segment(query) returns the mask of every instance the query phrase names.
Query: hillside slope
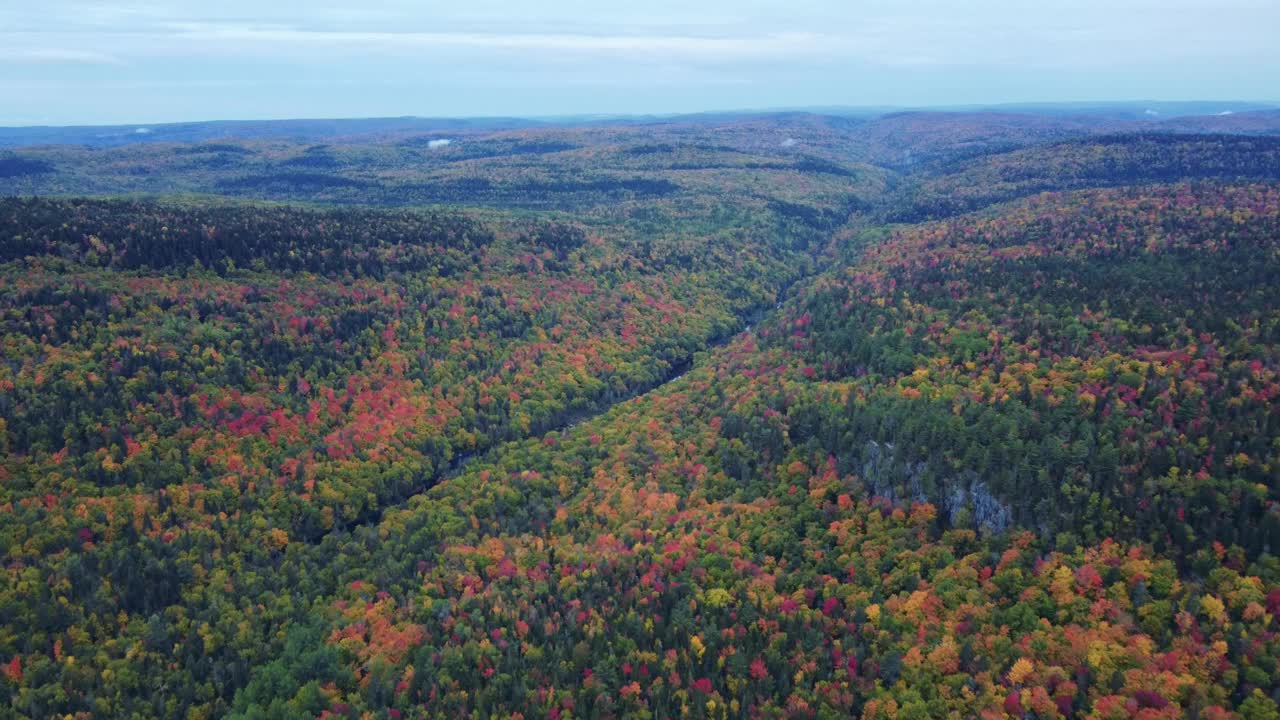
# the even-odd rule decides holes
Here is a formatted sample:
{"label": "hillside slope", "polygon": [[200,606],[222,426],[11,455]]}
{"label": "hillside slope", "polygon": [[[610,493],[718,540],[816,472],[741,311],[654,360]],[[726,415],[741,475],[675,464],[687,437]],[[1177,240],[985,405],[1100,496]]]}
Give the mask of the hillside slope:
{"label": "hillside slope", "polygon": [[[1080,120],[983,113],[972,115],[715,117],[637,125],[480,130],[447,146],[413,134],[316,145],[279,140],[24,149],[0,157],[2,191],[37,194],[0,200],[0,685],[11,699],[0,717],[376,718],[529,717],[1275,717],[1280,708],[1280,155],[1268,137],[1106,133]],[[163,197],[86,198],[131,191]]]}
{"label": "hillside slope", "polygon": [[[1269,553],[1279,539],[1274,411],[1279,310],[1266,282],[1276,274],[1280,189],[1273,186],[1177,186],[1053,196],[942,225],[907,228],[881,240],[856,239],[850,265],[825,275],[775,319],[742,336],[675,383],[571,430],[501,447],[390,515],[374,530],[329,544],[343,562],[339,593],[290,642],[333,683],[307,690],[308,671],[286,657],[254,676],[236,708],[325,708],[326,693],[356,711],[392,706],[407,716],[534,713],[555,717],[611,715],[942,717],[1019,715],[1176,717],[1262,711],[1276,683],[1280,567]],[[1090,311],[1080,301],[1121,275],[1134,285]],[[1228,300],[1213,320],[1186,310],[1198,291]],[[982,285],[999,278],[999,295]],[[298,575],[335,571],[319,565]]]}

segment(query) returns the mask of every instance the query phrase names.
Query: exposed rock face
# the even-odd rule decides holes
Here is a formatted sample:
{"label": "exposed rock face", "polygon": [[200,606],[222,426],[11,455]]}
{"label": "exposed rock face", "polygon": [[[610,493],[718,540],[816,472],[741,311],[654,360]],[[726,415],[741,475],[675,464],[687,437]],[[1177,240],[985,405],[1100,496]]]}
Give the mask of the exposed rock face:
{"label": "exposed rock face", "polygon": [[999,534],[1012,526],[1012,510],[992,494],[985,481],[971,471],[945,476],[936,488],[926,488],[925,478],[928,468],[927,461],[899,461],[894,444],[868,441],[863,454],[863,461],[860,475],[872,493],[896,502],[929,502],[937,506],[949,524],[959,524],[963,519],[962,514],[967,510],[973,526],[983,534]]}

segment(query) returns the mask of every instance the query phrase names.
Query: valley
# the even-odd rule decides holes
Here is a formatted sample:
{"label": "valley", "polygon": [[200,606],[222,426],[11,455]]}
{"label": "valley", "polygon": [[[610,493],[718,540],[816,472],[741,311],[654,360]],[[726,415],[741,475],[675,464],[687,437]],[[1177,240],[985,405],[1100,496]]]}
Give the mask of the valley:
{"label": "valley", "polygon": [[0,649],[8,705],[0,717],[370,718],[849,717],[1276,717],[1280,704],[1280,114],[1246,109],[1227,115],[1152,120],[1061,112],[763,113],[571,122],[358,121],[164,127],[145,139],[113,131],[76,144],[24,144],[5,134],[0,167]]}

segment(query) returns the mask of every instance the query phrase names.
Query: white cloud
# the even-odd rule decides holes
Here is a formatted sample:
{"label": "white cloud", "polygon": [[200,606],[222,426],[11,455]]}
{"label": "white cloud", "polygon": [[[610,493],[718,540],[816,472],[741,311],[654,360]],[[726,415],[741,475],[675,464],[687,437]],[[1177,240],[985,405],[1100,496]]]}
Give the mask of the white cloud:
{"label": "white cloud", "polygon": [[114,55],[88,50],[57,48],[14,48],[0,48],[0,62],[43,64],[121,65],[127,65],[126,61]]}
{"label": "white cloud", "polygon": [[138,123],[169,117],[419,114],[506,114],[689,110],[780,105],[911,104],[1146,98],[1274,99],[1280,49],[1273,36],[1280,19],[1278,0],[986,0],[787,0],[646,0],[641,3],[606,0],[469,0],[453,3],[383,0],[0,0],[0,98],[0,120],[59,109],[67,116],[112,112]]}
{"label": "white cloud", "polygon": [[[1230,11],[1207,1],[1177,0],[1179,12],[1153,13],[1153,0],[1065,0],[1056,8],[1007,0],[975,0],[960,12],[948,1],[842,3],[796,0],[786,13],[766,0],[708,0],[691,8],[681,0],[648,0],[643,7],[550,0],[528,5],[497,0],[476,0],[428,9],[408,0],[367,0],[355,8],[335,1],[225,0],[214,5],[180,0],[162,3],[145,0],[88,3],[83,0],[48,0],[39,7],[24,3],[0,9],[0,47],[17,48],[28,57],[61,52],[70,63],[77,53],[44,49],[74,46],[82,63],[164,58],[278,61],[320,67],[335,60],[335,55],[464,63],[521,70],[543,62],[563,64],[597,59],[711,65],[786,61],[816,65],[859,63],[868,66],[927,69],[948,66],[1038,68],[1100,67],[1197,59],[1278,58],[1265,15],[1280,21],[1280,12],[1263,10],[1258,0],[1219,0],[1241,11]],[[0,62],[15,56],[0,50]]]}
{"label": "white cloud", "polygon": [[258,45],[288,44],[297,46],[362,48],[375,51],[402,48],[461,48],[506,50],[613,53],[620,54],[657,52],[710,57],[735,57],[777,54],[808,54],[826,38],[815,33],[781,33],[733,36],[536,33],[351,31],[302,29],[294,27],[221,23],[180,22],[170,24],[169,29],[186,41],[241,42]]}

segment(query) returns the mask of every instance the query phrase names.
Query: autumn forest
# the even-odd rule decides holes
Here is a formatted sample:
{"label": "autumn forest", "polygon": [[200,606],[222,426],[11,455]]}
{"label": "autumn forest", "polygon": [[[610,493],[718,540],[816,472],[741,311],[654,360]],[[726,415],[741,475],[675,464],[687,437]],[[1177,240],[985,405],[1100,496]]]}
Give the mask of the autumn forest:
{"label": "autumn forest", "polygon": [[599,122],[429,126],[369,123],[328,132],[305,126],[204,137],[118,137],[75,142],[0,140],[0,695],[0,718],[370,719],[533,718],[1280,718],[1280,111],[1163,120],[1057,113],[732,114]]}

